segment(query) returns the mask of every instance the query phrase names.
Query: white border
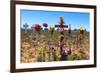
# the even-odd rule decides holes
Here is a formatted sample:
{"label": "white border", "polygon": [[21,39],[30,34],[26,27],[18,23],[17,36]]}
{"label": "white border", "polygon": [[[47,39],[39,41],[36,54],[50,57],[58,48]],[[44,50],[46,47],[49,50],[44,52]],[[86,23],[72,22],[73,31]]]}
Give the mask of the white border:
{"label": "white border", "polygon": [[[93,36],[94,30],[94,13],[93,9],[87,9],[81,8],[77,8],[63,7],[58,7],[44,6],[39,6],[31,5],[33,6],[29,5],[16,5],[16,67],[17,69],[26,68],[32,68],[47,67],[52,67],[57,66],[55,67],[60,66],[70,66],[79,65],[83,65],[94,64],[94,34]],[[53,62],[42,62],[36,63],[38,62],[34,63],[29,63],[25,64],[27,63],[22,63],[21,65],[20,60],[20,11],[21,9],[36,10],[41,10],[56,11],[64,11],[69,12],[67,11],[72,12],[89,12],[90,14],[90,32],[91,30],[90,34],[91,38],[90,36],[90,60],[86,60],[74,61],[69,61],[65,62],[67,61]]]}

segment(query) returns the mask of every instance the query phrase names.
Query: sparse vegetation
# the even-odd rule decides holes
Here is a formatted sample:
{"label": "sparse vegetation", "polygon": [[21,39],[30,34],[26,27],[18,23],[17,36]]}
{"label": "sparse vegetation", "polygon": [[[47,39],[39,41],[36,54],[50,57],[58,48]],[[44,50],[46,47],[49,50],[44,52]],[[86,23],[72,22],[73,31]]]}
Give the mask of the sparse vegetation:
{"label": "sparse vegetation", "polygon": [[[80,40],[79,30],[78,29],[76,30],[70,30],[72,31],[69,37],[68,32],[68,30],[64,30],[64,49],[63,47],[64,52],[65,53],[61,52],[59,44],[60,38],[59,40],[60,34],[61,33],[57,30],[54,31],[52,35],[50,30],[40,30],[39,33],[36,31],[31,29],[27,29],[27,32],[25,29],[21,28],[21,63],[25,63],[38,62],[45,62],[58,61],[62,61],[62,58],[63,57],[66,59],[63,59],[64,61],[79,60],[85,60],[89,59],[90,55],[89,54],[89,32],[85,31],[84,32],[83,37],[82,35],[82,40]],[[71,48],[71,53],[68,53],[68,49]],[[61,55],[62,54],[64,55]]]}

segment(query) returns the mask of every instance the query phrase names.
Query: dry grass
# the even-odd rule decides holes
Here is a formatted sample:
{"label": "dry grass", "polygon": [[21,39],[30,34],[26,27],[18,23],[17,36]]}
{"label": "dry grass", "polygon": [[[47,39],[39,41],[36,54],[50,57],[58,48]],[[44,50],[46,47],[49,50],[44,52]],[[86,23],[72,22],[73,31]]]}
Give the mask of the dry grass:
{"label": "dry grass", "polygon": [[[21,37],[21,63],[25,63],[40,62],[46,62],[57,61],[61,61],[61,57],[59,45],[59,34],[60,36],[59,32],[54,32],[54,34],[52,35],[50,35],[50,31],[45,31],[47,32],[42,31],[39,35],[37,32],[33,31],[26,31],[28,32],[20,31],[22,32]],[[90,54],[89,51],[90,47],[89,49],[89,33],[87,32],[85,32],[84,36],[83,34],[84,38],[81,42],[80,44],[79,37],[78,35],[77,37],[77,34],[73,32],[71,35],[71,36],[70,38],[67,34],[67,32],[64,32],[65,39],[64,40],[65,44],[63,49],[67,52],[65,53],[67,53],[68,48],[72,48],[72,53],[67,55],[67,60],[65,61],[76,60],[85,60],[89,59],[90,55],[88,54]],[[54,50],[51,49],[53,46]]]}

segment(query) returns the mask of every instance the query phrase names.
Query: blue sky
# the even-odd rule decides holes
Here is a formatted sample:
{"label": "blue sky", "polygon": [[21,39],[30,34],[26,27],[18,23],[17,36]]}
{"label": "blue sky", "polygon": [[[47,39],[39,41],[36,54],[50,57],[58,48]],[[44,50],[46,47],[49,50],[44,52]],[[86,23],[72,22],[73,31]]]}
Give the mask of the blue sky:
{"label": "blue sky", "polygon": [[46,23],[47,23],[49,27],[52,26],[56,25],[55,24],[59,25],[59,23],[58,23],[60,19],[60,17],[63,17],[65,22],[65,25],[71,24],[71,28],[74,29],[79,29],[81,25],[84,29],[85,29],[89,31],[91,29],[89,27],[90,23],[89,22],[90,18],[90,14],[89,13],[77,12],[60,12],[56,11],[58,12],[54,11],[43,11],[29,10],[21,10],[21,27],[23,27],[23,24],[27,23],[29,25],[29,29],[32,25],[37,24],[43,25],[41,24]]}

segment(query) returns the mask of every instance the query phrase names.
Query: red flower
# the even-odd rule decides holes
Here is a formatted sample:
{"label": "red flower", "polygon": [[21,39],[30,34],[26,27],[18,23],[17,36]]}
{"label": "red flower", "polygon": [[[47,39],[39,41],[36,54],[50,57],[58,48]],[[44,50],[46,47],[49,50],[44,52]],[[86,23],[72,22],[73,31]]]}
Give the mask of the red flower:
{"label": "red flower", "polygon": [[60,17],[60,24],[63,25],[64,24],[64,20],[63,17]]}
{"label": "red flower", "polygon": [[41,27],[39,24],[35,24],[34,28],[36,31],[40,31]]}

